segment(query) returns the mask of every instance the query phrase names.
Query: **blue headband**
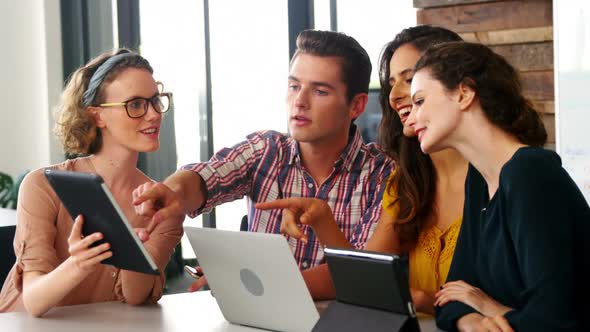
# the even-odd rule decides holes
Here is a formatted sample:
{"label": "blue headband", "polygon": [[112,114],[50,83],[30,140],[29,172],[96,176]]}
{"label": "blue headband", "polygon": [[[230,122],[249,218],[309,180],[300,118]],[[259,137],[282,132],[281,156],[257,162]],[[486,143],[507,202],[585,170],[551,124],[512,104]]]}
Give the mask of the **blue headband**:
{"label": "blue headband", "polygon": [[90,80],[87,88],[82,97],[84,107],[87,107],[91,105],[95,98],[99,88],[107,74],[119,63],[126,58],[131,57],[138,56],[134,53],[123,53],[110,57],[109,59],[99,66],[99,68],[95,71]]}

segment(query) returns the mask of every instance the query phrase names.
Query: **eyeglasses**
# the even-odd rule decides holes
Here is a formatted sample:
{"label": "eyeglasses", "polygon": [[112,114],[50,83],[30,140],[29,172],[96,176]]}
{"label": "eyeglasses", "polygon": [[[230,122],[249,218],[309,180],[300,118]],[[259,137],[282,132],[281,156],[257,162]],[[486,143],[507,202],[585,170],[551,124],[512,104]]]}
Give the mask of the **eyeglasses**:
{"label": "eyeglasses", "polygon": [[141,118],[148,112],[149,104],[151,104],[154,110],[159,113],[164,113],[169,110],[172,98],[172,92],[160,92],[149,98],[136,97],[130,100],[124,102],[112,103],[105,103],[97,105],[103,107],[109,107],[124,106],[127,114],[131,118]]}
{"label": "eyeglasses", "polygon": [[148,111],[149,105],[150,103],[155,111],[161,114],[166,112],[169,110],[172,99],[172,92],[164,92],[164,84],[158,81],[157,84],[159,92],[150,98],[136,97],[124,102],[98,104],[99,107],[111,107],[124,106],[127,114],[131,118],[142,118]]}

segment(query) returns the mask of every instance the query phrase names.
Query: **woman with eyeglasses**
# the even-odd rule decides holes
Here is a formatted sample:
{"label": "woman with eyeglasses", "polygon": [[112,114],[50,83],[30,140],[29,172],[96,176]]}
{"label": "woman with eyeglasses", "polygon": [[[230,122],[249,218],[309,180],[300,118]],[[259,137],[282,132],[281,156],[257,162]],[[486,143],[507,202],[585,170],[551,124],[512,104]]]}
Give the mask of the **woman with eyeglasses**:
{"label": "woman with eyeglasses", "polygon": [[[163,113],[168,111],[171,95],[160,90],[164,87],[152,77],[153,70],[147,60],[135,53],[124,49],[100,55],[76,71],[71,77],[63,93],[57,113],[56,133],[66,152],[71,155],[87,155],[49,167],[60,170],[97,173],[102,177],[159,268],[162,272],[182,234],[182,227],[177,223],[160,223],[147,235],[146,230],[149,220],[138,217],[131,203],[133,189],[151,179],[136,168],[139,153],[155,151],[159,148],[159,134]],[[43,168],[27,174],[20,188],[17,212],[17,228],[14,242],[16,262],[9,274],[0,293],[0,312],[25,310],[34,316],[41,316],[53,307],[105,301],[120,301],[135,305],[155,302],[163,295],[164,275],[153,276],[100,264],[103,260],[112,256],[108,242],[91,248],[91,245],[102,238],[102,234],[96,233],[83,237],[81,233],[84,216],[70,216],[43,175]]]}

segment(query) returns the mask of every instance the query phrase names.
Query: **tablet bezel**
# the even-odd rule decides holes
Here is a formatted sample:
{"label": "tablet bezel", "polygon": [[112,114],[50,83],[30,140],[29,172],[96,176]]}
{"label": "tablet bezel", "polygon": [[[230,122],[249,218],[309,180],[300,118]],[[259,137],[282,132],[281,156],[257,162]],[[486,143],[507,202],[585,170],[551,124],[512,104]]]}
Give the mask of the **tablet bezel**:
{"label": "tablet bezel", "polygon": [[[351,249],[331,248],[325,247],[324,251],[329,270],[335,287],[337,300],[345,303],[373,308],[408,315],[415,318],[416,312],[410,295],[407,271],[407,257],[397,255]],[[383,277],[387,277],[389,282],[384,282]],[[400,297],[395,300],[396,295]]]}
{"label": "tablet bezel", "polygon": [[[49,168],[45,168],[44,173],[49,183],[72,218],[80,214],[84,215],[83,235],[90,235],[88,229],[105,228],[101,225],[93,224],[98,213],[102,219],[111,222],[111,217],[116,218],[112,222],[122,223],[127,231],[124,235],[118,234],[108,234],[109,228],[103,234],[105,238],[94,243],[93,246],[106,242],[110,242],[112,250],[118,247],[123,248],[129,247],[124,241],[132,240],[133,244],[131,248],[135,247],[142,253],[136,257],[144,256],[144,263],[119,261],[119,255],[123,256],[129,253],[113,252],[113,257],[107,259],[101,263],[124,269],[154,275],[160,275],[159,270],[151,256],[139,238],[101,176],[94,173],[89,173],[65,171]],[[86,206],[81,206],[74,197],[93,194],[98,196],[92,196],[92,200],[98,201],[102,200],[102,206],[110,206],[111,212]]]}

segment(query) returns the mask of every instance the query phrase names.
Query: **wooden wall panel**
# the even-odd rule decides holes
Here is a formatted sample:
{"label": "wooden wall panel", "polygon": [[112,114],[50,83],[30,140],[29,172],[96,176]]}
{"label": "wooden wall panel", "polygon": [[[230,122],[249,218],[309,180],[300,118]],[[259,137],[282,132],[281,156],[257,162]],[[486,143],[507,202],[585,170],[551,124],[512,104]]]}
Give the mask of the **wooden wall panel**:
{"label": "wooden wall panel", "polygon": [[432,24],[441,25],[451,29],[456,32],[490,31],[491,30],[525,28],[547,26],[552,25],[552,2],[543,0],[530,0],[526,1],[508,1],[440,7],[421,9],[417,11],[418,22],[422,24]]}
{"label": "wooden wall panel", "polygon": [[454,5],[467,4],[481,3],[490,2],[496,2],[500,0],[414,0],[413,3],[414,8],[423,8],[442,7]]}
{"label": "wooden wall panel", "polygon": [[457,32],[467,41],[482,43],[491,47],[494,51],[503,56],[520,72],[524,93],[533,103],[535,107],[541,114],[548,131],[548,148],[555,148],[554,94],[554,65],[553,42],[552,0],[414,0],[414,5],[417,10],[417,24],[428,24],[442,26]]}
{"label": "wooden wall panel", "polygon": [[547,133],[547,139],[548,145],[552,145],[554,149],[556,139],[555,138],[556,132],[554,124],[555,122],[555,115],[553,114],[542,114],[542,119],[545,125],[545,126]]}
{"label": "wooden wall panel", "polygon": [[529,43],[494,46],[490,46],[496,53],[501,55],[517,69],[520,71],[534,71],[553,70],[554,65],[553,52],[553,42],[545,42],[543,43]]}
{"label": "wooden wall panel", "polygon": [[534,101],[533,99],[533,104],[535,109],[541,113],[555,114],[555,107],[554,102],[553,100],[543,101]]}
{"label": "wooden wall panel", "polygon": [[458,33],[465,41],[482,43],[488,45],[495,45],[519,43],[544,42],[553,40],[553,27],[536,27],[534,28],[513,29],[503,30],[470,32]]}
{"label": "wooden wall panel", "polygon": [[554,100],[554,76],[553,71],[543,71],[539,72],[521,72],[520,75],[521,76],[523,92],[525,96],[533,100]]}

